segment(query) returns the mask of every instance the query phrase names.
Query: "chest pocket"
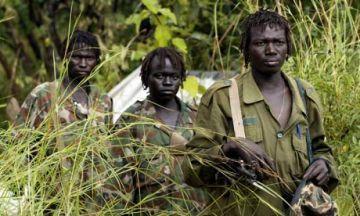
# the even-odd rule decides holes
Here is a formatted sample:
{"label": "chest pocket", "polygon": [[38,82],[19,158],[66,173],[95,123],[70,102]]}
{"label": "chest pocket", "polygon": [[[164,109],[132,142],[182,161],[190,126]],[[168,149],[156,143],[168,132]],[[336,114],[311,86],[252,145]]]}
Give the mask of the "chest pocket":
{"label": "chest pocket", "polygon": [[246,138],[251,140],[256,143],[258,143],[262,142],[263,139],[262,128],[260,125],[259,119],[255,116],[249,116],[243,118],[243,122],[245,131]]}
{"label": "chest pocket", "polygon": [[292,133],[291,141],[292,147],[294,151],[293,163],[291,164],[295,165],[291,167],[293,177],[298,178],[300,179],[304,173],[309,164],[307,154],[306,133],[307,126],[305,122],[298,122],[300,123],[296,124],[294,129]]}

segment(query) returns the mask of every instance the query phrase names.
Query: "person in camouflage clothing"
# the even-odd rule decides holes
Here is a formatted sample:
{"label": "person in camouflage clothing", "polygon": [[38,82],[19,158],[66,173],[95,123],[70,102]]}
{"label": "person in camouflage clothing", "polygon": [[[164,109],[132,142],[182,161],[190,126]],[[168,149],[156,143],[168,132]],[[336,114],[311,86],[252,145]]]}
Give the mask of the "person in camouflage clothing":
{"label": "person in camouflage clothing", "polygon": [[[245,138],[235,137],[235,130],[233,124],[233,119],[236,123],[236,116],[233,116],[230,104],[229,89],[233,85],[231,80],[219,81],[209,88],[202,98],[199,107],[195,125],[197,129],[193,138],[186,146],[189,153],[182,166],[186,182],[190,185],[208,189],[212,195],[214,202],[208,204],[209,213],[215,215],[285,215],[290,209],[290,202],[297,187],[302,179],[309,181],[329,192],[335,188],[339,179],[331,149],[325,142],[325,136],[320,99],[313,86],[302,80],[306,95],[305,99],[307,106],[303,102],[296,81],[281,70],[283,64],[291,53],[291,44],[290,27],[287,20],[275,12],[267,10],[260,10],[252,14],[245,20],[242,33],[241,46],[246,66],[250,63],[251,69],[233,78],[238,87],[238,94],[242,116],[241,122],[245,132]],[[307,154],[307,130],[310,131],[313,155]],[[310,165],[308,159],[311,155],[314,159]]]}
{"label": "person in camouflage clothing", "polygon": [[55,110],[60,124],[70,124],[74,122],[86,119],[90,117],[96,117],[96,124],[108,124],[111,119],[110,113],[112,108],[112,101],[110,97],[105,94],[101,94],[88,80],[88,77],[100,61],[100,49],[96,37],[87,31],[75,30],[66,48],[67,41],[63,41],[63,52],[68,62],[67,75],[61,80],[56,80],[52,82],[46,82],[34,88],[22,104],[20,112],[17,117],[15,123],[17,125],[25,125],[31,128],[38,128],[45,123],[49,116],[49,112],[52,112],[55,105],[60,106]]}
{"label": "person in camouflage clothing", "polygon": [[173,48],[164,47],[156,49],[149,53],[143,61],[141,71],[141,77],[144,88],[149,88],[149,95],[144,101],[138,101],[125,111],[117,121],[115,133],[119,141],[113,145],[113,158],[122,158],[121,154],[125,154],[128,164],[134,164],[131,172],[133,192],[132,196],[134,212],[142,214],[158,214],[162,213],[171,214],[197,214],[204,208],[206,196],[204,190],[192,188],[185,184],[180,166],[184,155],[185,145],[193,135],[192,127],[197,110],[181,101],[176,95],[186,76],[184,64],[181,55]]}
{"label": "person in camouflage clothing", "polygon": [[[106,141],[97,139],[107,133],[111,123],[112,99],[105,94],[102,94],[95,86],[91,84],[88,78],[100,61],[100,48],[96,37],[92,34],[88,32],[76,29],[73,33],[69,41],[65,40],[63,43],[63,51],[67,64],[67,72],[63,79],[58,79],[52,82],[45,82],[34,88],[24,101],[15,122],[19,137],[24,136],[24,130],[20,128],[29,128],[45,132],[50,130],[58,134],[50,146],[47,147],[48,156],[55,151],[64,153],[59,173],[59,178],[54,194],[62,193],[67,193],[65,188],[69,184],[63,184],[69,180],[68,171],[73,169],[74,163],[74,158],[80,158],[78,145],[81,145],[81,149],[85,149],[86,153],[82,155],[85,159],[78,171],[81,173],[72,184],[85,186],[85,181],[89,184],[96,182],[100,179],[100,173],[104,173],[107,170],[100,164],[104,161],[97,156],[102,149],[106,152],[108,146]],[[92,199],[97,196],[94,191],[88,191],[92,195],[86,195],[89,199],[82,198],[82,201],[89,204],[94,202]],[[30,158],[35,157],[38,151],[39,146],[34,144],[31,150]],[[49,213],[57,208],[55,204],[45,211]],[[88,145],[92,146],[88,149],[83,145]],[[95,139],[91,141],[83,137]],[[92,147],[93,145],[96,141],[96,147]]]}

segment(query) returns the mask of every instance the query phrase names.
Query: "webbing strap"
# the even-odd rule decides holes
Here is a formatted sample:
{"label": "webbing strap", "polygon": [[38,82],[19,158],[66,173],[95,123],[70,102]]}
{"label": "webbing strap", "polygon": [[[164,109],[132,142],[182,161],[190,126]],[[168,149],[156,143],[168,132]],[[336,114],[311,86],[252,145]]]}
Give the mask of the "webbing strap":
{"label": "webbing strap", "polygon": [[235,79],[233,78],[231,79],[230,79],[232,83],[231,87],[229,89],[230,104],[232,117],[234,130],[235,132],[235,136],[241,138],[245,138],[245,134],[242,116],[242,113],[240,103],[240,99],[239,95],[238,86]]}
{"label": "webbing strap", "polygon": [[[313,155],[312,146],[312,142],[310,134],[310,130],[308,126],[306,129],[306,135],[307,151],[309,163],[310,165],[313,161]],[[306,92],[304,87],[300,80],[300,79],[297,78],[295,79],[303,102],[307,116],[309,115],[307,112],[307,111]],[[310,123],[307,118],[307,120],[310,127]]]}

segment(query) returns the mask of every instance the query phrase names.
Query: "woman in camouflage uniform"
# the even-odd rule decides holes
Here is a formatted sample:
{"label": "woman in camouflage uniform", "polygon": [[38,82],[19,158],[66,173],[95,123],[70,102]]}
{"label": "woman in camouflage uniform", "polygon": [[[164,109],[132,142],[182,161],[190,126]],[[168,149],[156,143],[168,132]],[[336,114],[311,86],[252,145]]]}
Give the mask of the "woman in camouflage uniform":
{"label": "woman in camouflage uniform", "polygon": [[119,144],[113,147],[114,158],[123,153],[135,166],[132,172],[132,179],[133,193],[132,200],[135,208],[143,214],[176,213],[190,213],[197,214],[204,208],[204,194],[202,190],[192,188],[185,184],[180,166],[187,141],[193,136],[192,126],[196,113],[195,109],[181,101],[176,95],[186,76],[183,58],[174,48],[158,48],[148,54],[142,64],[141,77],[144,88],[149,88],[149,95],[145,100],[136,102],[124,113],[116,123]]}

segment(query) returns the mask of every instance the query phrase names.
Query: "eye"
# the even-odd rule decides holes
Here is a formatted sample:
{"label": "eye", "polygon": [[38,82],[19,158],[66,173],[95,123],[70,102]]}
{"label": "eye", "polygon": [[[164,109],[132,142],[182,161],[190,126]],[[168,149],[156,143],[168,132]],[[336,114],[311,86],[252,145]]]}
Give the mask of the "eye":
{"label": "eye", "polygon": [[86,57],[86,61],[89,62],[97,61],[96,60],[96,58],[92,56],[88,56],[90,57]]}
{"label": "eye", "polygon": [[279,40],[280,41],[275,41],[275,44],[278,45],[284,45],[285,43],[285,41]]}
{"label": "eye", "polygon": [[174,80],[176,80],[180,79],[180,76],[179,75],[173,75],[170,77]]}
{"label": "eye", "polygon": [[160,73],[156,73],[155,75],[154,73],[154,77],[158,79],[163,79],[164,76]]}
{"label": "eye", "polygon": [[71,56],[71,59],[74,61],[79,61],[80,59],[80,57],[78,56]]}
{"label": "eye", "polygon": [[261,41],[255,42],[255,45],[258,46],[264,46],[265,44],[265,42]]}

